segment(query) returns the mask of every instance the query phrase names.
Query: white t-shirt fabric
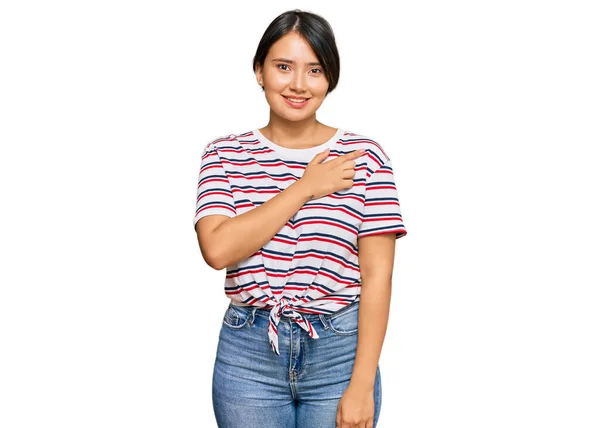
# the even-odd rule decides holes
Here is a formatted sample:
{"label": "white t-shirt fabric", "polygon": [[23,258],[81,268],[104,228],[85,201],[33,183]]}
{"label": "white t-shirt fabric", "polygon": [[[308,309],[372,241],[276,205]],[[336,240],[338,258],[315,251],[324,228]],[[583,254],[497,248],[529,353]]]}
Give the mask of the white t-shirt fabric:
{"label": "white t-shirt fabric", "polygon": [[234,217],[254,209],[278,194],[301,177],[308,163],[319,153],[329,148],[330,152],[326,162],[344,154],[363,148],[367,152],[354,160],[356,164],[353,186],[307,202],[281,229],[278,233],[259,250],[248,258],[226,268],[225,293],[235,305],[271,308],[268,334],[273,351],[278,354],[277,325],[282,314],[292,317],[313,338],[319,338],[314,328],[301,314],[330,314],[360,299],[361,283],[358,261],[358,238],[392,232],[397,239],[406,235],[391,160],[380,144],[364,136],[339,128],[334,136],[321,145],[305,149],[286,148],[269,141],[257,128],[241,134],[231,134],[214,139],[205,146],[202,153],[198,184],[194,227],[200,218],[216,214]]}

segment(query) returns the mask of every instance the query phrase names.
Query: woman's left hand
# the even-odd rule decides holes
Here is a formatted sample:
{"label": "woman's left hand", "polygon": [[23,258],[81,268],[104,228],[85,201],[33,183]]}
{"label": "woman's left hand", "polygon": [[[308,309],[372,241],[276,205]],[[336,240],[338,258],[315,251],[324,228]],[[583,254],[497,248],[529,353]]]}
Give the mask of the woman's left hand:
{"label": "woman's left hand", "polygon": [[345,391],[339,402],[336,418],[336,428],[373,428],[374,410],[374,388],[353,387],[351,384]]}

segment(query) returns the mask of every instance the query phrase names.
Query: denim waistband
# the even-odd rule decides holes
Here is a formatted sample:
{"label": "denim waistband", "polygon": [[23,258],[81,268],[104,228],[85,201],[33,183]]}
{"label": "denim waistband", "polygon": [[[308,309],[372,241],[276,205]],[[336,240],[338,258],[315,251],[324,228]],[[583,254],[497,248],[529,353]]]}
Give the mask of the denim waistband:
{"label": "denim waistband", "polygon": [[[314,327],[313,322],[318,322],[322,323],[325,329],[328,329],[329,320],[334,318],[341,314],[345,313],[352,310],[358,306],[359,299],[333,313],[325,314],[311,314],[301,313],[301,308],[289,305],[287,301],[278,300],[274,305],[266,308],[270,310],[261,310],[256,306],[247,306],[235,305],[231,301],[229,306],[247,313],[249,322],[252,326],[256,317],[267,319],[269,324],[267,332],[273,352],[279,354],[278,341],[278,331],[277,326],[283,318],[286,322],[298,324],[301,328],[308,332],[309,336],[315,340],[319,337]],[[291,313],[291,315],[285,315],[286,311]]]}

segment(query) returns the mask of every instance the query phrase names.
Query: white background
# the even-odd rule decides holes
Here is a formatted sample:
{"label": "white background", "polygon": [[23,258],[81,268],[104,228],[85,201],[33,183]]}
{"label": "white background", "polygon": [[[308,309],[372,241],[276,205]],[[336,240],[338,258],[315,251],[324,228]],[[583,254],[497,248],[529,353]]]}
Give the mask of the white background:
{"label": "white background", "polygon": [[0,228],[0,425],[4,427],[213,427],[211,376],[220,325],[228,302],[223,290],[225,271],[214,271],[203,262],[192,225],[201,150],[212,138],[267,125],[269,108],[252,72],[252,58],[265,27],[280,13],[296,7],[323,15],[334,29],[341,58],[341,80],[317,113],[321,122],[365,135],[379,142],[392,158],[407,235],[397,241],[392,310],[382,355],[383,405],[378,428],[600,427],[599,169],[600,117],[600,16],[592,1],[502,1],[334,2],[314,1],[230,2],[124,1],[6,1],[0,7],[0,169],[2,206]]}

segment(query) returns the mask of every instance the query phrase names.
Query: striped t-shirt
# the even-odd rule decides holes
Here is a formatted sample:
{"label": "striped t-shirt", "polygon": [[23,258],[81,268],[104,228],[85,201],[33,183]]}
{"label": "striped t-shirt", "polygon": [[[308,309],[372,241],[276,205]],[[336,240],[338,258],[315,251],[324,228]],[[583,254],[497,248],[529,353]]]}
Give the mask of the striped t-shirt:
{"label": "striped t-shirt", "polygon": [[240,134],[232,134],[212,140],[203,148],[198,183],[194,228],[199,218],[216,214],[232,217],[248,212],[278,194],[301,177],[308,163],[319,153],[329,148],[329,156],[324,162],[361,148],[366,149],[366,153],[356,159],[354,186],[307,202],[263,247],[249,257],[226,268],[225,292],[234,305],[270,308],[268,336],[273,350],[278,354],[277,326],[281,315],[291,316],[312,338],[318,338],[316,331],[303,314],[330,314],[360,299],[361,285],[358,257],[358,238],[377,234],[394,233],[397,239],[407,234],[400,209],[391,160],[379,143],[366,137],[340,128],[332,138],[318,146],[305,149],[284,148],[270,141],[256,129]]}

